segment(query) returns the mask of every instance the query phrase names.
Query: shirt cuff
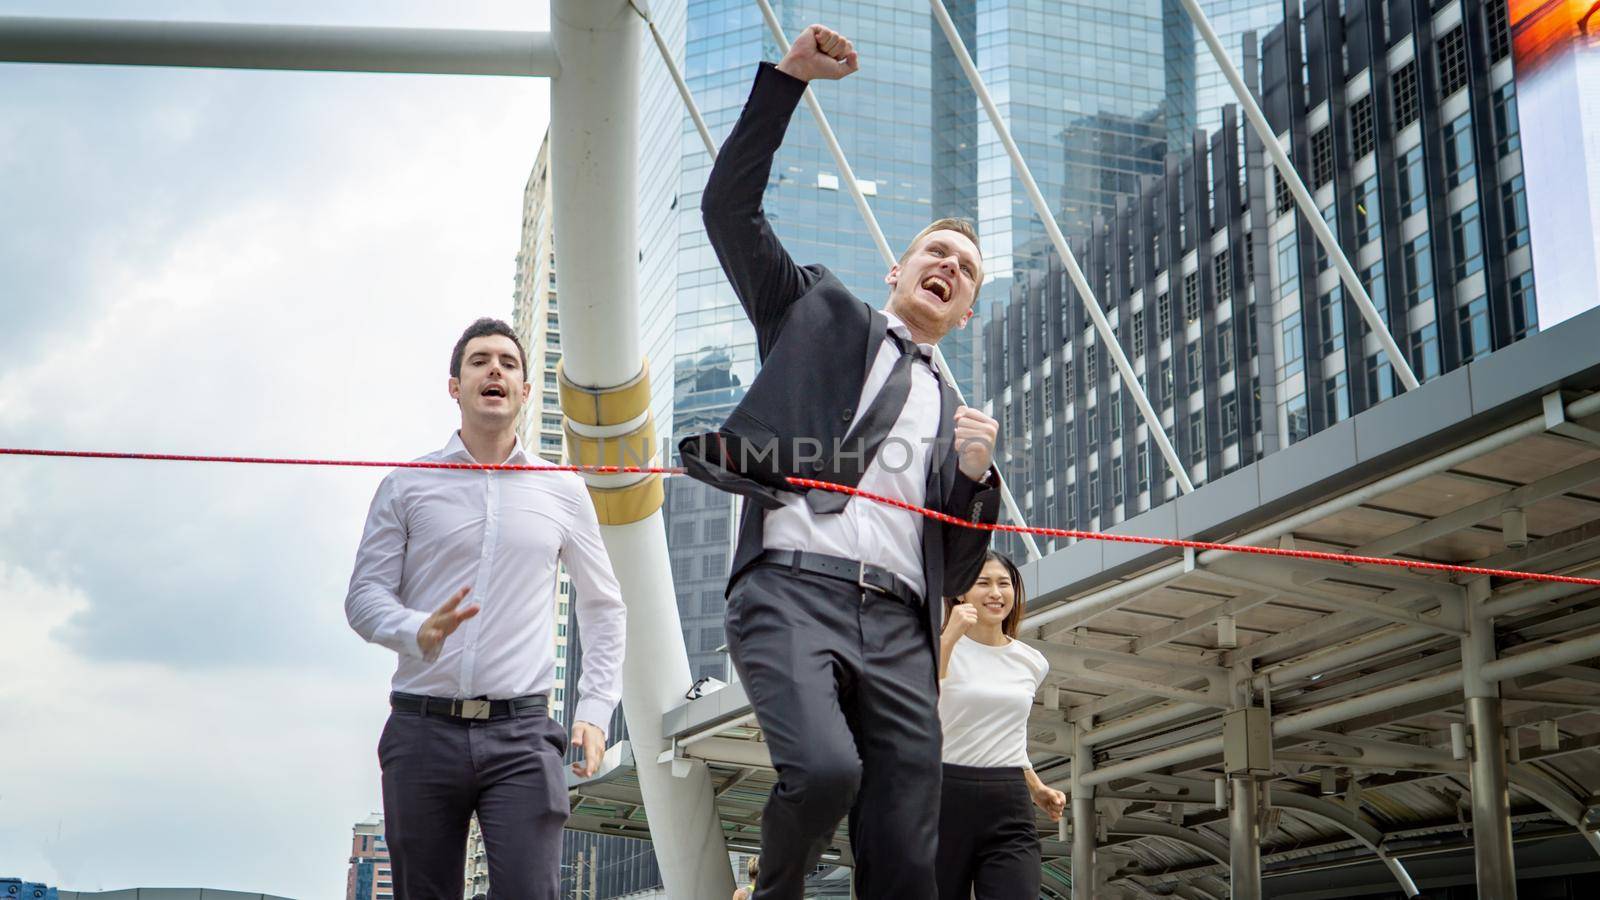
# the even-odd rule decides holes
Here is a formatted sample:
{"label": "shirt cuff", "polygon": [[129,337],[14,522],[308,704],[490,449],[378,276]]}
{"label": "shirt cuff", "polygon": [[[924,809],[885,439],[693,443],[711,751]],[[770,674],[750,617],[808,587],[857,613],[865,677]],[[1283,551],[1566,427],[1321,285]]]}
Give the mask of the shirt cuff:
{"label": "shirt cuff", "polygon": [[798,98],[802,95],[807,87],[807,82],[792,76],[777,68],[776,64],[769,61],[762,61],[758,66],[757,85],[767,80],[776,88],[784,89],[792,93],[798,103]]}
{"label": "shirt cuff", "polygon": [[572,719],[574,723],[581,721],[591,724],[601,730],[603,737],[609,738],[607,733],[614,705],[599,698],[582,698],[576,706]]}
{"label": "shirt cuff", "polygon": [[404,656],[431,662],[438,656],[440,648],[435,648],[434,654],[425,654],[418,643],[417,639],[422,625],[431,614],[422,610],[408,610],[395,618],[393,625],[387,629],[380,642]]}

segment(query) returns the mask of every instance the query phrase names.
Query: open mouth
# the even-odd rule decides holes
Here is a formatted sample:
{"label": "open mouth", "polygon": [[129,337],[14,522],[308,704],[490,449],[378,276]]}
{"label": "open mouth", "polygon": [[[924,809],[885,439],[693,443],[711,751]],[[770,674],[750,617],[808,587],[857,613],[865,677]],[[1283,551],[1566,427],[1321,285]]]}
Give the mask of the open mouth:
{"label": "open mouth", "polygon": [[481,390],[480,395],[486,397],[497,397],[503,399],[507,396],[505,389],[502,385],[495,384],[491,384],[486,386]]}
{"label": "open mouth", "polygon": [[1002,603],[986,603],[985,606],[990,612],[999,613],[1005,609],[1005,605]]}
{"label": "open mouth", "polygon": [[933,294],[942,302],[949,302],[952,295],[952,285],[942,277],[935,275],[930,275],[920,284],[921,288]]}

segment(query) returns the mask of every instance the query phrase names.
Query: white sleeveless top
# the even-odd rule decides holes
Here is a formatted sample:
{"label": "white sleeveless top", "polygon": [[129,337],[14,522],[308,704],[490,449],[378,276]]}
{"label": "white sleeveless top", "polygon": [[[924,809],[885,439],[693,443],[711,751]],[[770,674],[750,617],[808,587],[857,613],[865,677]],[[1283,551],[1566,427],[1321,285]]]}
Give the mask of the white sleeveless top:
{"label": "white sleeveless top", "polygon": [[943,733],[942,761],[951,764],[976,767],[1027,767],[1026,724],[1033,700],[1049,669],[1048,662],[1038,650],[1016,639],[995,648],[963,635],[952,650],[946,675],[941,684],[939,711]]}

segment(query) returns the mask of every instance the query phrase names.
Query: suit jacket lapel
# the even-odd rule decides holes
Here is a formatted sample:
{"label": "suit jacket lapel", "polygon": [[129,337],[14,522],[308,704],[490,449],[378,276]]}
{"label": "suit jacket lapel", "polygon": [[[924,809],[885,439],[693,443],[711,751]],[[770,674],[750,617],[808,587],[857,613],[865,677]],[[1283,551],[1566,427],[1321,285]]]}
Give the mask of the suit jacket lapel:
{"label": "suit jacket lapel", "polygon": [[857,390],[859,391],[872,367],[881,345],[887,336],[887,319],[879,310],[870,310],[870,317],[869,328],[867,333],[860,377],[857,382]]}

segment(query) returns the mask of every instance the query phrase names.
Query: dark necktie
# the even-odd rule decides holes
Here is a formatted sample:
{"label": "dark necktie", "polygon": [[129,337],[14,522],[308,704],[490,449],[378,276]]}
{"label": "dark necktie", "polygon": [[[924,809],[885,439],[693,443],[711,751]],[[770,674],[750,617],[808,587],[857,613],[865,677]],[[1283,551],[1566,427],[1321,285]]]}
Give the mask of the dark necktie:
{"label": "dark necktie", "polygon": [[[888,338],[894,341],[901,351],[881,389],[842,445],[841,451],[836,458],[837,472],[828,481],[848,487],[857,487],[904,409],[912,384],[913,368],[921,353],[917,344],[892,334]],[[851,494],[814,488],[807,493],[806,501],[815,514],[835,514],[844,510],[851,498]]]}

